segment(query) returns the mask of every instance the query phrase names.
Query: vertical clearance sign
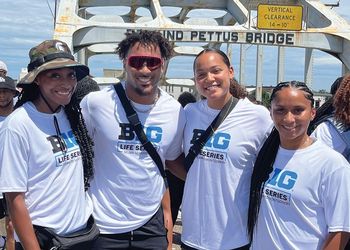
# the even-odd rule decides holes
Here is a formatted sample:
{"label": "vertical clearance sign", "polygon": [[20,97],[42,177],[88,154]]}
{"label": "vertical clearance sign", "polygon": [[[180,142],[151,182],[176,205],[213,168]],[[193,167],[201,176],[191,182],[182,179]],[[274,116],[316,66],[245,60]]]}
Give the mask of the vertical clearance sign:
{"label": "vertical clearance sign", "polygon": [[299,31],[302,29],[302,23],[303,7],[301,6],[277,5],[260,4],[258,6],[258,18],[257,25],[258,29],[280,30]]}

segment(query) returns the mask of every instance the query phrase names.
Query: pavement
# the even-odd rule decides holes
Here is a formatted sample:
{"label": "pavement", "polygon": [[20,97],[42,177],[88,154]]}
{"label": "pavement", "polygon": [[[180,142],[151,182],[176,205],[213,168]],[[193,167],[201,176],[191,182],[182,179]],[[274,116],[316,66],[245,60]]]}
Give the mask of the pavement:
{"label": "pavement", "polygon": [[172,249],[175,250],[180,250],[181,248],[181,238],[182,226],[181,217],[181,212],[179,212],[179,215],[176,222],[174,226],[173,233],[173,244]]}
{"label": "pavement", "polygon": [[0,235],[6,235],[5,222],[5,218],[4,218],[0,220]]}

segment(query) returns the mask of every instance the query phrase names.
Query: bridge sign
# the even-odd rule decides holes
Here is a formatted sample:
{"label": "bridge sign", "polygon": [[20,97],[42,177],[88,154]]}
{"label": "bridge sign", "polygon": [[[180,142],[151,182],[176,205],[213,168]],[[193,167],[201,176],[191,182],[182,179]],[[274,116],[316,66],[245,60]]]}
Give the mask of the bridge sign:
{"label": "bridge sign", "polygon": [[302,29],[302,25],[303,7],[298,5],[280,5],[258,4],[258,18],[257,25],[258,29],[281,30],[299,31]]}

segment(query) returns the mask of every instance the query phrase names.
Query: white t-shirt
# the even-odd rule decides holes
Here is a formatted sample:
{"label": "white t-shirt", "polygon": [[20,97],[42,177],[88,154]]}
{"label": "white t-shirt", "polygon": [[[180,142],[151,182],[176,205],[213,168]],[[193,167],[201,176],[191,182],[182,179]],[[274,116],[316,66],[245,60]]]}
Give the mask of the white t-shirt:
{"label": "white t-shirt", "polygon": [[[2,125],[3,123],[3,122],[7,116],[0,116],[0,130]],[[3,199],[3,195],[0,191],[0,199]]]}
{"label": "white t-shirt", "polygon": [[344,157],[319,141],[315,142],[307,148],[296,150],[287,150],[280,147],[269,179],[264,187],[262,200],[251,249],[279,249],[283,250],[292,249],[321,249],[324,244],[329,232],[337,232],[341,231],[350,232],[350,166]]}
{"label": "white t-shirt", "polygon": [[340,153],[343,153],[346,148],[346,144],[342,139],[334,126],[328,122],[324,122],[320,124],[319,124],[313,132],[311,136],[315,137],[327,145],[335,150]]}
{"label": "white t-shirt", "polygon": [[75,231],[84,227],[92,212],[92,204],[84,190],[82,161],[79,148],[71,129],[65,113],[63,109],[55,115],[58,121],[59,127],[68,149],[66,155],[61,151],[57,143],[53,114],[40,113],[31,102],[27,102],[21,107],[15,110],[5,121],[0,131],[0,184],[0,192],[24,192],[26,206],[33,224],[52,228],[61,235]]}
{"label": "white t-shirt", "polygon": [[0,116],[0,129],[2,124],[2,123],[5,119],[7,116]]}
{"label": "white t-shirt", "polygon": [[[150,156],[142,147],[135,133],[131,130],[123,107],[112,85],[98,92],[91,93],[82,100],[81,105],[86,124],[95,144],[95,170],[89,193],[90,193],[94,206],[94,217],[102,234],[116,234],[131,231],[143,225],[158,211],[165,188],[164,181],[156,165]],[[167,160],[174,160],[182,153],[182,145],[183,129],[185,121],[184,112],[180,104],[164,91],[160,90],[160,96],[155,106],[149,105],[137,105],[136,110],[143,109],[147,110],[151,108],[150,112],[137,112],[140,120],[144,127],[145,133],[156,148],[163,162]]]}
{"label": "white t-shirt", "polygon": [[[191,247],[198,249],[233,249],[249,243],[246,229],[250,181],[253,167],[258,151],[271,130],[272,122],[268,111],[265,107],[251,103],[248,99],[241,99],[219,127],[203,148],[202,152],[196,157],[187,175],[182,206],[182,221],[183,225],[182,242]],[[184,147],[186,155],[193,141],[201,131],[206,129],[219,112],[208,107],[206,100],[186,105],[185,110],[187,120],[184,135]]]}

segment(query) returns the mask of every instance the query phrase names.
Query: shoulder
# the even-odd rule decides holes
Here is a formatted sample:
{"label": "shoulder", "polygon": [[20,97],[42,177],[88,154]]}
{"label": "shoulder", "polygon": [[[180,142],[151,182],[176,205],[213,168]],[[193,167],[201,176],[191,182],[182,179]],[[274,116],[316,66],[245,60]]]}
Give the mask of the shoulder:
{"label": "shoulder", "polygon": [[178,111],[183,112],[183,109],[180,103],[169,94],[165,91],[159,88],[160,92],[160,96],[157,104],[160,105],[161,105],[162,109],[168,108],[174,111]]}
{"label": "shoulder", "polygon": [[192,103],[188,103],[185,107],[184,109],[186,113],[191,113],[196,110],[203,110],[205,105],[207,105],[206,102],[206,100],[199,100],[199,101]]}
{"label": "shoulder", "polygon": [[237,107],[233,110],[235,115],[239,116],[240,119],[254,122],[254,123],[263,125],[264,124],[268,126],[272,125],[272,120],[268,109],[262,105],[255,104],[251,102],[248,98],[243,98],[245,99],[240,99],[238,103],[237,102]]}
{"label": "shoulder", "polygon": [[314,131],[313,130],[312,136],[315,137],[324,142],[328,144],[326,145],[331,145],[331,141],[338,137],[339,135],[337,134],[339,134],[336,128],[329,121],[325,121],[318,125]]}
{"label": "shoulder", "polygon": [[26,118],[27,118],[29,113],[32,114],[33,114],[37,113],[36,109],[33,107],[28,102],[24,104],[22,105],[24,106],[19,107],[12,112],[5,120],[4,122],[11,124],[11,126],[15,126],[16,124],[20,124],[25,122]]}
{"label": "shoulder", "polygon": [[90,100],[96,100],[106,98],[107,96],[111,96],[115,91],[113,85],[110,85],[105,87],[99,91],[95,91],[91,92],[84,97],[84,99],[86,98]]}
{"label": "shoulder", "polygon": [[252,103],[248,98],[243,98],[245,99],[240,99],[238,103],[237,102],[237,107],[240,109],[248,111],[254,113],[258,115],[265,116],[269,116],[269,111],[265,106],[257,104]]}
{"label": "shoulder", "polygon": [[329,166],[337,166],[344,165],[348,166],[349,164],[345,158],[338,152],[321,141],[315,138],[316,142],[315,140],[312,150],[313,148],[314,156],[314,160]]}
{"label": "shoulder", "polygon": [[85,96],[82,100],[80,105],[82,108],[86,106],[90,106],[89,107],[102,105],[112,98],[112,97],[115,93],[113,86],[114,85],[110,85],[98,91],[91,92]]}
{"label": "shoulder", "polygon": [[180,106],[182,105],[172,96],[164,90],[160,88],[159,87],[160,95],[160,99],[164,100],[165,101],[172,103],[172,104],[176,103],[176,107],[177,106],[181,105]]}
{"label": "shoulder", "polygon": [[[35,115],[35,111],[28,107],[27,103],[13,111],[4,121],[2,124],[0,132],[2,133],[4,132],[13,134],[17,134],[20,136],[22,136],[26,134],[30,134],[32,129],[33,129],[32,125],[33,123],[30,117],[31,116]],[[28,113],[32,113],[29,116]]]}

